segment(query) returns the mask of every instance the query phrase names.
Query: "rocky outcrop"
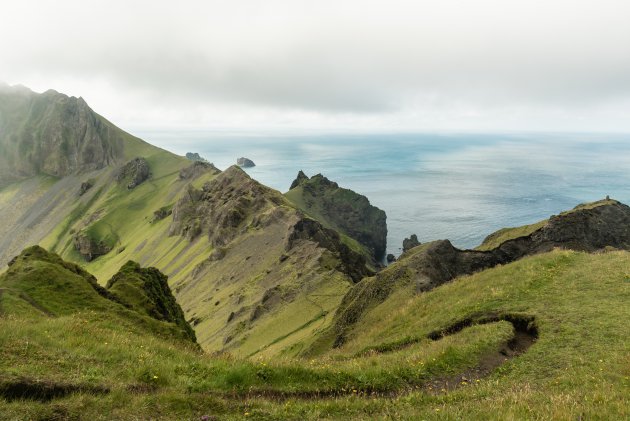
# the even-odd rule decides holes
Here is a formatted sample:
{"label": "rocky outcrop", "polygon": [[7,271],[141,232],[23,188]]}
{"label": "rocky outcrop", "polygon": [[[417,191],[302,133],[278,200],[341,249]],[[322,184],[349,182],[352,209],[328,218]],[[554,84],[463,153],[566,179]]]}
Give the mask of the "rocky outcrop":
{"label": "rocky outcrop", "polygon": [[88,180],[89,181],[82,182],[80,187],[79,190],[79,196],[80,196],[84,195],[87,191],[93,187],[93,183],[92,182]]}
{"label": "rocky outcrop", "polygon": [[127,163],[118,170],[116,177],[117,183],[126,183],[128,189],[133,189],[148,179],[151,175],[150,168],[147,160],[141,157],[137,157]]}
{"label": "rocky outcrop", "polygon": [[412,234],[409,238],[405,238],[403,241],[403,252],[406,252],[417,246],[418,246],[422,243],[419,242],[416,234]]}
{"label": "rocky outcrop", "polygon": [[86,231],[81,231],[74,236],[73,240],[75,249],[88,262],[100,256],[108,253],[112,250],[111,246],[100,240],[95,239],[88,235]]}
{"label": "rocky outcrop", "polygon": [[171,215],[172,213],[172,209],[168,206],[166,206],[154,211],[153,215],[152,222],[156,222],[161,220]]}
{"label": "rocky outcrop", "polygon": [[185,319],[183,311],[175,299],[168,285],[168,277],[155,268],[142,268],[137,262],[129,261],[106,283],[106,288],[122,304],[131,309],[159,320],[176,324],[192,342],[197,342],[194,331]]}
{"label": "rocky outcrop", "polygon": [[367,309],[386,300],[394,290],[411,284],[416,292],[427,291],[453,279],[458,276],[469,274],[514,261],[528,255],[550,251],[558,247],[574,250],[592,252],[608,247],[630,250],[630,207],[615,201],[609,201],[602,204],[596,203],[577,207],[573,210],[550,218],[544,226],[528,235],[506,241],[490,251],[462,250],[456,248],[447,240],[441,240],[414,247],[406,253],[395,263],[373,277],[363,280],[346,295],[336,315],[335,330],[337,347],[344,342],[348,331]]}
{"label": "rocky outcrop", "polygon": [[190,186],[173,208],[173,221],[169,230],[169,235],[183,235],[191,240],[203,233],[208,236],[213,246],[223,246],[227,244],[250,225],[254,226],[267,223],[265,218],[274,218],[273,213],[266,215],[264,210],[283,204],[284,200],[280,194],[275,191],[264,186],[252,179],[240,168],[232,166],[212,180],[204,185],[200,191]]}
{"label": "rocky outcrop", "polygon": [[5,87],[0,90],[0,182],[18,179],[40,174],[46,174],[58,177],[92,171],[114,164],[122,159],[124,133],[94,112],[90,108],[82,98],[70,97],[51,90],[40,95],[22,87]]}
{"label": "rocky outcrop", "polygon": [[309,178],[301,171],[291,185],[291,190],[286,194],[287,198],[309,215],[321,221],[332,228],[345,234],[367,247],[376,261],[381,261],[385,256],[387,232],[385,212],[370,204],[367,198],[348,189],[342,188],[336,183],[319,174]]}
{"label": "rocky outcrop", "polygon": [[220,170],[216,168],[213,164],[203,161],[196,160],[193,164],[180,170],[179,175],[179,180],[193,180],[204,174],[209,173],[216,174],[220,173]]}
{"label": "rocky outcrop", "polygon": [[254,167],[255,165],[255,163],[251,160],[247,158],[243,157],[241,157],[237,159],[237,165],[244,168]]}

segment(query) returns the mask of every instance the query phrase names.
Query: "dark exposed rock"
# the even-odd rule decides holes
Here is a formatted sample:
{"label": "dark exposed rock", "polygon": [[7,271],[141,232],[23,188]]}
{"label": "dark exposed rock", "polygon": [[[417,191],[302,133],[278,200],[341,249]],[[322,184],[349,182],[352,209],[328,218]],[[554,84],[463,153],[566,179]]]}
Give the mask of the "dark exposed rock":
{"label": "dark exposed rock", "polygon": [[305,212],[310,215],[314,215],[327,225],[354,239],[366,247],[370,252],[374,260],[373,264],[385,258],[387,230],[385,212],[372,205],[366,197],[344,188],[340,188],[338,184],[319,174],[309,179],[301,170],[291,186],[292,188],[286,196]]}
{"label": "dark exposed rock", "polygon": [[89,181],[84,181],[86,182],[82,182],[82,183],[79,190],[79,196],[80,196],[84,195],[87,191],[93,187],[93,184]]}
{"label": "dark exposed rock", "polygon": [[214,250],[213,250],[208,259],[210,261],[216,261],[220,260],[224,258],[226,254],[226,252],[224,248],[218,248]]}
{"label": "dark exposed rock", "polygon": [[74,235],[73,241],[75,249],[77,250],[86,261],[91,261],[97,257],[109,253],[112,249],[112,247],[104,242],[90,237],[85,231],[81,231]]}
{"label": "dark exposed rock", "polygon": [[208,173],[216,174],[220,173],[220,170],[216,168],[213,164],[203,161],[196,160],[193,164],[179,171],[179,178],[182,180],[191,180],[195,179],[201,175]]}
{"label": "dark exposed rock", "polygon": [[403,252],[405,252],[415,247],[420,245],[421,243],[419,242],[416,234],[412,234],[409,238],[405,238],[403,241]]}
{"label": "dark exposed rock", "polygon": [[246,168],[253,167],[255,166],[255,163],[251,160],[247,158],[243,157],[241,157],[237,159],[237,164],[238,166]]}
{"label": "dark exposed rock", "polygon": [[580,207],[557,216],[552,216],[546,224],[529,235],[505,241],[496,248],[488,251],[464,250],[457,249],[446,239],[417,246],[403,255],[397,262],[371,278],[365,279],[345,296],[337,312],[334,326],[337,347],[344,343],[346,334],[352,325],[357,322],[366,309],[384,301],[395,289],[411,284],[417,292],[430,290],[459,276],[473,273],[501,264],[505,264],[529,255],[550,251],[557,247],[574,250],[591,252],[611,247],[630,250],[630,207],[615,201],[603,205]]}
{"label": "dark exposed rock", "polygon": [[391,263],[396,261],[396,257],[392,254],[387,254],[387,255],[386,259],[388,263]]}
{"label": "dark exposed rock", "polygon": [[227,323],[229,323],[234,319],[236,314],[235,312],[231,312],[228,317],[227,319]]}
{"label": "dark exposed rock", "polygon": [[152,222],[156,222],[161,220],[172,214],[172,210],[170,207],[166,206],[154,211],[153,216]]}
{"label": "dark exposed rock", "polygon": [[107,282],[106,288],[109,292],[116,296],[122,304],[138,312],[162,321],[174,323],[180,328],[191,341],[196,342],[195,332],[185,319],[183,311],[175,299],[168,285],[168,277],[155,268],[142,268],[137,262],[129,261]]}
{"label": "dark exposed rock", "polygon": [[233,166],[220,174],[213,180],[205,184],[200,191],[189,185],[187,190],[173,208],[173,222],[169,230],[169,235],[182,235],[192,240],[202,233],[206,233],[214,247],[225,246],[239,234],[240,230],[250,224],[265,225],[264,218],[274,218],[274,212],[267,213],[264,211],[277,207],[284,202],[282,196],[275,191],[264,186],[252,179],[240,168]]}
{"label": "dark exposed rock", "polygon": [[338,269],[347,274],[356,282],[360,281],[363,277],[373,275],[373,272],[366,267],[367,262],[364,256],[354,251],[341,241],[339,234],[333,230],[322,226],[319,222],[309,218],[302,218],[294,225],[290,234],[289,234],[285,248],[288,251],[292,249],[299,240],[306,240],[315,242],[321,247],[326,249],[339,256],[340,260]]}
{"label": "dark exposed rock", "polygon": [[133,189],[148,179],[151,174],[149,165],[146,159],[141,157],[137,157],[125,164],[118,172],[116,178],[119,183],[126,182],[128,189]]}
{"label": "dark exposed rock", "polygon": [[290,301],[295,295],[295,291],[291,290],[283,290],[279,285],[266,290],[259,304],[255,307],[250,316],[250,322],[259,319],[260,317],[276,308],[284,302]]}

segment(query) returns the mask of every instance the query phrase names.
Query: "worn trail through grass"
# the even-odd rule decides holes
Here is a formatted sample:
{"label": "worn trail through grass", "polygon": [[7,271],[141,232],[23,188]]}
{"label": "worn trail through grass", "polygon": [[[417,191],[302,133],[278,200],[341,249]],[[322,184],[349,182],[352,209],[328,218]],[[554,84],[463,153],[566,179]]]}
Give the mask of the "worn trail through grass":
{"label": "worn trail through grass", "polygon": [[[534,317],[515,314],[487,314],[473,316],[461,320],[439,330],[434,331],[423,337],[409,339],[402,342],[387,344],[372,348],[361,353],[365,355],[372,353],[381,354],[398,351],[424,340],[438,341],[448,336],[456,334],[469,327],[505,321],[510,323],[513,328],[513,335],[496,350],[488,352],[480,358],[478,364],[473,367],[455,375],[439,377],[415,383],[411,381],[405,388],[391,389],[360,387],[352,389],[308,391],[282,391],[271,389],[249,390],[245,392],[235,391],[224,393],[211,393],[214,395],[229,399],[248,399],[257,398],[278,401],[293,399],[311,400],[336,398],[346,396],[355,396],[367,398],[384,397],[394,398],[410,393],[418,389],[422,389],[430,393],[443,393],[470,384],[487,376],[500,366],[511,359],[523,354],[534,344],[538,337],[538,330]],[[362,355],[355,355],[356,359]]]}

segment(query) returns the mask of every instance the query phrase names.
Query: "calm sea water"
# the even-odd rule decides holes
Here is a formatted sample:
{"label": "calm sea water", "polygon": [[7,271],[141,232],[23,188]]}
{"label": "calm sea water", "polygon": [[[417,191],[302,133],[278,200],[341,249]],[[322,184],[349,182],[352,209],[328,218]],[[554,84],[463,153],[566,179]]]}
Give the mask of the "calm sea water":
{"label": "calm sea water", "polygon": [[486,235],[500,228],[531,223],[586,201],[599,200],[607,195],[630,204],[630,135],[562,134],[502,134],[446,135],[434,134],[356,135],[264,135],[197,132],[166,132],[147,131],[135,133],[149,142],[179,154],[197,152],[223,170],[233,164],[239,156],[249,157],[257,166],[247,170],[251,177],[285,193],[300,169],[310,176],[320,173],[346,187],[367,196],[372,204],[386,211],[388,228],[388,252],[399,255],[403,238],[415,232],[421,242],[447,238],[460,248],[470,248],[479,244]]}

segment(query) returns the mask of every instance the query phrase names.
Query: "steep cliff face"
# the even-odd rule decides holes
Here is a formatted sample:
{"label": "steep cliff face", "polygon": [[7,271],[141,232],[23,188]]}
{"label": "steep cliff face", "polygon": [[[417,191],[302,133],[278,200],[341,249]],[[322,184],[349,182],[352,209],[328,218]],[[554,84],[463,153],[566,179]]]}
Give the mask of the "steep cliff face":
{"label": "steep cliff face", "polygon": [[371,205],[367,198],[348,189],[343,188],[319,174],[310,178],[301,171],[291,185],[291,190],[285,195],[288,199],[305,212],[330,227],[354,239],[367,248],[372,256],[377,261],[381,261],[385,255],[387,231],[385,212],[376,207]]}
{"label": "steep cliff face", "polygon": [[343,344],[353,325],[358,322],[367,310],[387,300],[394,291],[411,285],[416,292],[428,291],[459,276],[469,274],[493,267],[500,264],[506,264],[526,256],[550,251],[559,248],[591,252],[609,247],[626,250],[630,250],[630,207],[614,200],[607,200],[579,206],[572,210],[552,217],[544,223],[538,224],[539,228],[526,235],[508,239],[493,249],[484,251],[456,249],[447,239],[416,246],[406,251],[399,260],[372,278],[367,278],[352,288],[344,298],[337,312],[334,328],[335,345]]}
{"label": "steep cliff face", "polygon": [[122,132],[93,111],[82,98],[70,97],[51,90],[40,95],[22,87],[5,87],[0,87],[0,183],[28,177],[39,174],[44,174],[58,177],[96,170],[115,163],[121,159],[123,154]]}

